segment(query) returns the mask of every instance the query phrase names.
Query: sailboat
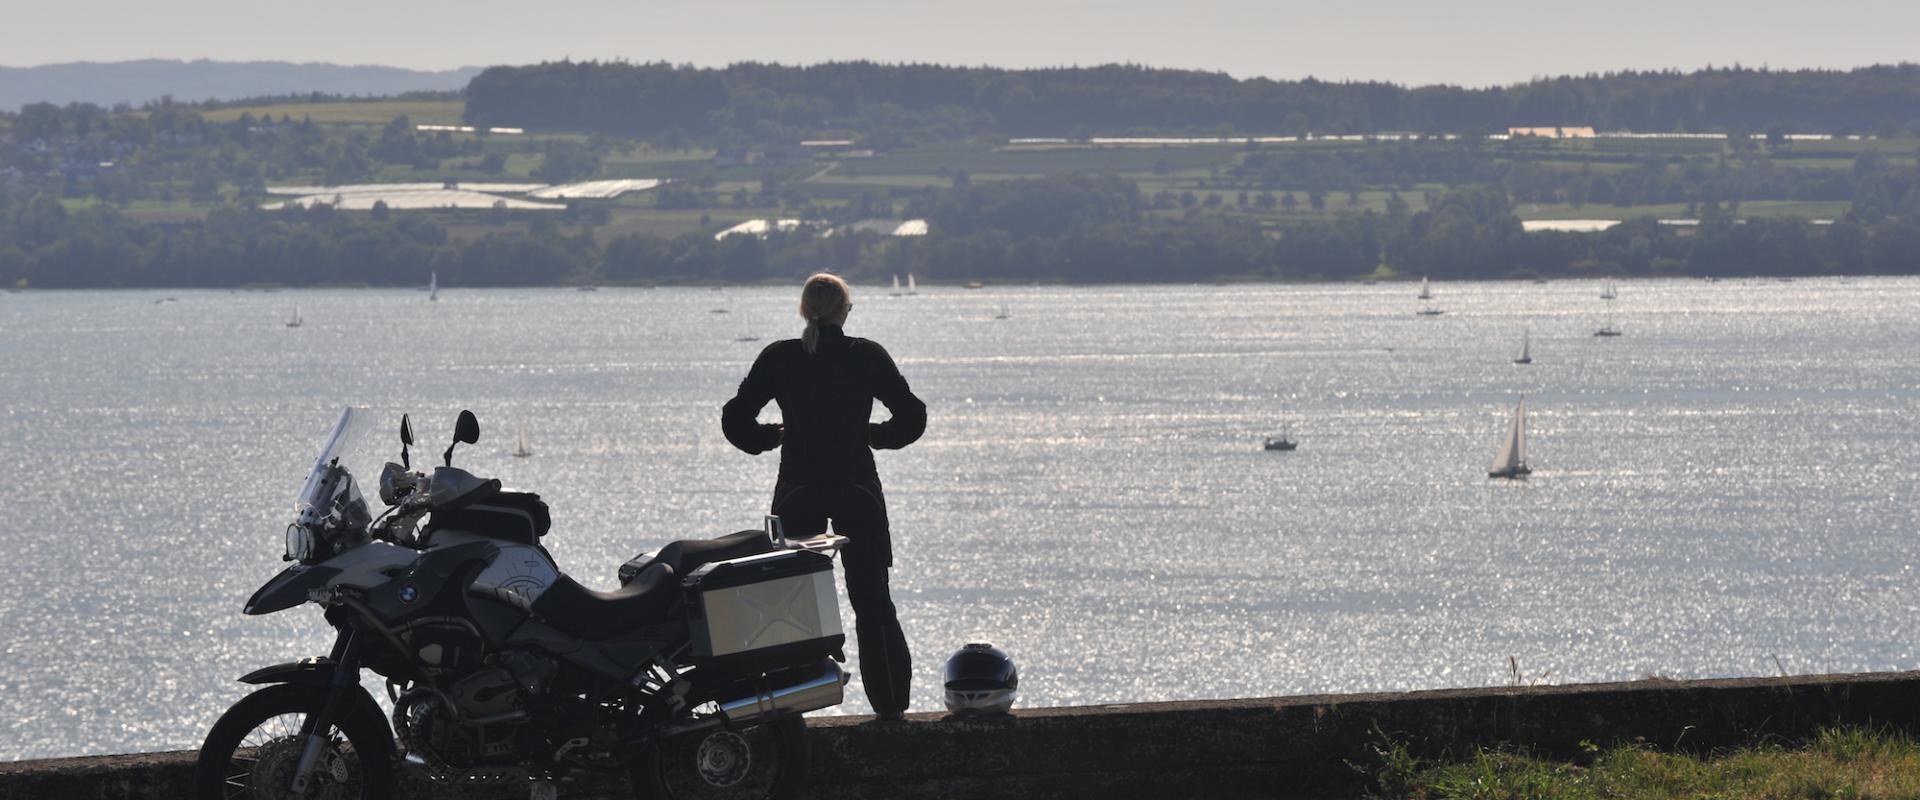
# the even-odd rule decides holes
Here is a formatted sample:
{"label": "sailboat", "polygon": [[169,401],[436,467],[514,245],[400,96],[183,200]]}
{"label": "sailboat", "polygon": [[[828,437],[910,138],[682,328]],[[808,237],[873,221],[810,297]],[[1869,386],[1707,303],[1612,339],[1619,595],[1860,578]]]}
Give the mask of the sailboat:
{"label": "sailboat", "polygon": [[1599,296],[1602,300],[1612,300],[1617,298],[1617,291],[1613,282],[1609,281],[1603,288]]}
{"label": "sailboat", "polygon": [[1290,424],[1283,428],[1281,433],[1276,436],[1267,437],[1263,446],[1266,451],[1294,451],[1299,443],[1290,436]]}
{"label": "sailboat", "polygon": [[515,449],[512,453],[513,457],[520,458],[530,457],[533,453],[528,442],[524,426],[522,426],[518,431]]}
{"label": "sailboat", "polygon": [[437,272],[430,272],[430,281],[428,287],[430,301],[437,301]]}
{"label": "sailboat", "polygon": [[1613,323],[1612,315],[1609,314],[1607,320],[1593,335],[1597,337],[1616,337],[1622,335],[1620,330],[1615,327]]}
{"label": "sailboat", "polygon": [[1011,317],[1009,306],[1004,302],[1002,302],[998,312],[993,319],[1000,320],[1005,320]]}
{"label": "sailboat", "polygon": [[907,278],[906,293],[909,295],[917,295],[917,284],[914,276],[910,273]]}
{"label": "sailboat", "polygon": [[[1428,279],[1423,276],[1421,287],[1418,298],[1424,300],[1430,300],[1433,296]],[[1422,316],[1436,316],[1444,314],[1444,310],[1438,309],[1434,307],[1429,303],[1422,309],[1416,313]]]}
{"label": "sailboat", "polygon": [[1524,479],[1531,472],[1526,459],[1526,430],[1524,397],[1522,397],[1516,407],[1508,433],[1499,451],[1488,472],[1488,477],[1512,480]]}
{"label": "sailboat", "polygon": [[1513,363],[1522,365],[1531,364],[1532,360],[1530,354],[1530,332],[1523,332],[1523,341],[1522,348],[1518,356],[1513,359]]}
{"label": "sailboat", "polygon": [[903,294],[899,277],[896,273],[892,278],[892,284],[890,292],[890,296],[895,297],[899,297]]}
{"label": "sailboat", "polygon": [[758,341],[758,337],[752,333],[749,319],[745,316],[742,316],[743,325],[741,334],[735,338],[735,342],[754,342]]}
{"label": "sailboat", "polygon": [[302,326],[302,318],[298,306],[296,305],[290,318],[284,325],[289,328],[297,328]]}

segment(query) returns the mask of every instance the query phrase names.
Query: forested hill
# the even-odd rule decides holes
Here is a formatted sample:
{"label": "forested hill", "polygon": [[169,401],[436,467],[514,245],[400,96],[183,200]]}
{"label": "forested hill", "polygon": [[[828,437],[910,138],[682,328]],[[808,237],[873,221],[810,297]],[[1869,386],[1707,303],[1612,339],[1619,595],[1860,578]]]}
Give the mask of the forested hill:
{"label": "forested hill", "polygon": [[864,137],[885,147],[891,138],[950,139],[981,135],[1020,137],[1217,133],[1270,134],[1404,132],[1485,133],[1513,126],[1579,126],[1643,132],[1882,133],[1920,125],[1920,64],[1864,67],[1847,71],[1775,71],[1737,67],[1690,72],[1627,72],[1547,79],[1505,87],[1403,86],[1365,82],[1238,80],[1224,74],[1118,65],[1032,70],[845,62],[803,66],[744,63],[718,69],[615,62],[562,62],[486,69],[468,84],[467,120],[475,124],[704,140],[779,141],[839,134]]}

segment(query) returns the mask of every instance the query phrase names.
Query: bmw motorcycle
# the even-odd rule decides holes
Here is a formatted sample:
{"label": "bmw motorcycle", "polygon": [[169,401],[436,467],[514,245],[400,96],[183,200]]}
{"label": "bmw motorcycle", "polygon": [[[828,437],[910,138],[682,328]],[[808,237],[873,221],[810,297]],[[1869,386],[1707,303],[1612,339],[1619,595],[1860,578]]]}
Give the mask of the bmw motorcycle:
{"label": "bmw motorcycle", "polygon": [[[254,670],[239,680],[263,687],[231,706],[212,727],[199,753],[193,785],[196,798],[386,798],[403,770],[442,782],[524,782],[533,800],[556,797],[556,783],[575,770],[626,771],[639,798],[793,798],[802,792],[809,762],[802,713],[840,704],[847,679],[833,568],[838,536],[787,542],[774,516],[763,527],[708,540],[677,541],[622,564],[617,591],[595,592],[560,572],[540,540],[551,526],[547,507],[535,494],[515,491],[452,466],[454,447],[479,441],[478,419],[462,411],[442,465],[427,473],[410,468],[411,422],[402,418],[400,462],[384,464],[377,482],[384,513],[372,515],[349,464],[366,449],[367,412],[349,408],[328,437],[297,501],[295,521],[285,531],[287,567],[246,601],[245,614],[269,614],[313,602],[337,633],[328,655]],[[386,678],[388,714],[362,686],[362,669]]]}

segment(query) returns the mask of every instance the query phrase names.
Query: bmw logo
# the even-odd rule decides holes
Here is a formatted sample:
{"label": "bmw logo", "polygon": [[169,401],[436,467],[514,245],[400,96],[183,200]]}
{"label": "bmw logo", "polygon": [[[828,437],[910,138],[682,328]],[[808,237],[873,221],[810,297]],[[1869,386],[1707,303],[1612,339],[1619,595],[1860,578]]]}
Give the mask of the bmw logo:
{"label": "bmw logo", "polygon": [[413,585],[409,584],[401,587],[399,591],[399,598],[404,603],[412,603],[417,599],[418,595],[417,589]]}

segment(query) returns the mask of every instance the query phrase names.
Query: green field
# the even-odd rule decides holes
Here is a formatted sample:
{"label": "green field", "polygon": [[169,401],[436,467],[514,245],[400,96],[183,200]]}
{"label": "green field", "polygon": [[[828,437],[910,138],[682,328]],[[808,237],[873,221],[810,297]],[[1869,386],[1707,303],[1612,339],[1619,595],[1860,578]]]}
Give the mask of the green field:
{"label": "green field", "polygon": [[312,103],[303,103],[232,107],[200,112],[201,116],[211,122],[231,122],[246,113],[256,117],[272,116],[275,120],[284,115],[296,120],[310,118],[316,123],[338,125],[385,125],[397,116],[406,115],[413,124],[460,125],[465,106],[464,101],[431,101],[372,100]]}
{"label": "green field", "polygon": [[[648,234],[665,237],[703,230],[720,230],[748,220],[778,215],[770,209],[732,209],[704,211],[694,210],[668,210],[629,208],[622,207],[613,213],[608,224],[596,229],[596,236],[604,240],[627,234]],[[703,215],[709,216],[709,223],[704,229],[699,221]]]}
{"label": "green field", "polygon": [[857,167],[861,174],[886,175],[917,175],[950,174],[954,172],[1038,175],[1066,172],[1101,174],[1154,172],[1157,164],[1168,170],[1183,170],[1235,163],[1246,149],[1232,146],[1053,148],[974,145],[917,148],[859,161]]}
{"label": "green field", "polygon": [[[123,207],[115,207],[118,212],[132,219],[149,223],[167,223],[204,218],[211,206],[204,204],[197,204],[184,199],[171,201],[153,200],[137,200]],[[104,204],[95,199],[61,198],[60,203],[71,212]]]}
{"label": "green field", "polygon": [[[1624,206],[1593,204],[1576,207],[1565,204],[1541,204],[1523,203],[1515,205],[1515,214],[1524,220],[1592,219],[1634,219],[1646,216],[1668,219],[1697,216],[1697,209],[1690,212],[1684,204],[1667,204]],[[1845,215],[1851,204],[1844,202],[1795,201],[1747,201],[1740,204],[1734,216],[1745,218],[1801,217],[1808,219],[1836,219]]]}
{"label": "green field", "polygon": [[662,165],[684,165],[688,163],[704,164],[710,162],[716,152],[710,148],[691,148],[675,150],[651,146],[645,143],[638,143],[629,147],[615,151],[602,160],[606,168],[639,169]]}

